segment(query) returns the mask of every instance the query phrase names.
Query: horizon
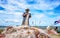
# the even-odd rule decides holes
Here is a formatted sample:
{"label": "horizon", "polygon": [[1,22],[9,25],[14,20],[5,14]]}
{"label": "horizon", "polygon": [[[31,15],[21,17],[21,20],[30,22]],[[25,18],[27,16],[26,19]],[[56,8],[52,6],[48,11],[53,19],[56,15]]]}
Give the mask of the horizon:
{"label": "horizon", "polygon": [[60,20],[60,0],[0,0],[0,27],[1,25],[5,26],[12,25],[12,26],[21,25],[22,23],[23,18],[22,15],[25,11],[26,8],[29,8],[30,9],[31,17],[29,21],[30,25],[32,26],[60,26],[60,23],[55,25],[54,25],[54,21]]}

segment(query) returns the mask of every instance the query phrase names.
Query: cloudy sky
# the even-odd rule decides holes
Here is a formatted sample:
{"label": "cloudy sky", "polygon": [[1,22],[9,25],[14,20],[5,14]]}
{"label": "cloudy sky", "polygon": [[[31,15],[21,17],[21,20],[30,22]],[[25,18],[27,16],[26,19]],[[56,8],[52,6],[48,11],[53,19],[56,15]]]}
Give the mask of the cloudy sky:
{"label": "cloudy sky", "polygon": [[[16,25],[21,25],[23,19],[22,15],[25,11],[26,8],[29,8],[30,10],[30,12],[32,16],[30,19],[30,25],[33,26],[37,25],[38,26],[44,26],[53,25],[54,27],[54,21],[59,20],[60,18],[60,0],[0,0],[0,27],[2,25],[6,26],[11,25],[15,26]],[[57,26],[60,26],[60,24],[57,24]]]}

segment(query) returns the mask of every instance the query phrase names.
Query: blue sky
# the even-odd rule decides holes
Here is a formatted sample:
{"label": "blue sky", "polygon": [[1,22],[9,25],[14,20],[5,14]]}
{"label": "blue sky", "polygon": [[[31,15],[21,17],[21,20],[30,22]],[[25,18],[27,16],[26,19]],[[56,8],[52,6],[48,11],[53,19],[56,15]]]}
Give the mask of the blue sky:
{"label": "blue sky", "polygon": [[[60,19],[60,0],[0,0],[0,27],[2,25],[6,26],[10,25],[14,26],[17,25],[21,25],[23,17],[22,16],[22,15],[25,11],[26,8],[29,8],[30,10],[30,12],[32,16],[30,19],[30,25],[33,26],[37,25],[38,26],[46,26],[51,25],[56,26],[52,23],[55,23],[53,22]],[[60,26],[60,24],[57,24],[57,26]],[[32,23],[33,23],[33,24],[32,25]]]}

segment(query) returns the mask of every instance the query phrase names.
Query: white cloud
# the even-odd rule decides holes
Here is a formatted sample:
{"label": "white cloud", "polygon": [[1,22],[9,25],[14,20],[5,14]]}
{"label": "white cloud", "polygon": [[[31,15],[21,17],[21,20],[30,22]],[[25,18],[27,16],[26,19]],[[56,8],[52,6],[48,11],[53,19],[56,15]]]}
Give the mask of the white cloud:
{"label": "white cloud", "polygon": [[60,20],[60,15],[56,17],[55,20]]}
{"label": "white cloud", "polygon": [[[56,16],[56,17],[52,18],[43,13],[37,13],[32,16],[32,18],[30,19],[30,23],[32,25],[32,22],[34,22],[34,24],[33,25],[37,25],[37,26],[47,26],[47,25],[54,25],[54,21],[59,20],[60,19],[60,16]],[[51,13],[51,15],[53,15],[53,13]],[[49,15],[50,15],[50,14]],[[35,24],[36,23],[36,24]]]}
{"label": "white cloud", "polygon": [[[44,10],[51,10],[58,6],[59,4],[60,6],[60,3],[55,1],[56,2],[48,3],[46,1],[42,0],[38,0],[38,2],[37,4],[33,5],[33,8],[37,9],[41,10],[39,9]],[[49,0],[48,2],[50,2]],[[37,0],[36,0],[36,1],[37,1]]]}
{"label": "white cloud", "polygon": [[32,25],[38,25],[38,26],[43,24],[47,25],[45,24],[49,22],[47,20],[47,22],[45,21],[49,18],[43,13],[41,14],[37,13],[35,14],[34,14],[30,20],[31,24],[30,22],[31,25],[33,21],[35,23]]}
{"label": "white cloud", "polygon": [[43,14],[37,14],[33,16],[40,18],[45,17],[45,15]]}
{"label": "white cloud", "polygon": [[[5,10],[12,10],[10,11],[19,10],[23,10],[27,8],[33,9],[46,10],[51,10],[58,6],[59,4],[60,6],[60,3],[56,0],[56,1],[51,3],[47,3],[47,1],[45,0],[37,0],[39,1],[35,0],[33,1],[36,1],[36,4],[31,5],[25,2],[27,1],[28,2],[27,0],[18,0],[20,1],[16,0],[18,1],[14,0],[9,0],[7,5],[3,5],[1,3],[1,7],[2,6],[5,8],[7,9]],[[15,6],[12,5],[15,4]],[[49,2],[49,1],[48,0],[48,2]]]}
{"label": "white cloud", "polygon": [[20,12],[10,12],[5,14],[11,14],[16,16],[20,16],[24,13]]}
{"label": "white cloud", "polygon": [[16,19],[6,19],[5,22],[20,22],[20,20]]}
{"label": "white cloud", "polygon": [[[46,26],[48,22],[48,25],[50,23],[51,24],[52,24],[55,19],[56,21],[56,18],[59,19],[60,17],[60,16],[54,18],[51,18],[46,15],[46,14],[51,15],[55,15],[54,12],[52,12],[46,13],[45,10],[52,10],[59,5],[60,5],[60,3],[56,1],[51,3],[47,3],[50,1],[46,2],[46,0],[38,0],[33,0],[35,1],[36,1],[36,3],[31,5],[31,4],[26,3],[29,1],[24,0],[18,0],[20,1],[16,0],[8,0],[8,4],[5,5],[1,4],[0,5],[1,6],[5,8],[5,11],[0,11],[0,13],[8,14],[12,14],[15,18],[15,19],[10,18],[12,19],[7,19],[4,21],[9,21],[18,22],[22,21],[19,19],[22,19],[22,14],[24,13],[20,12],[16,12],[16,10],[20,11],[24,11],[25,8],[29,8],[35,10],[43,10],[45,12],[43,13],[36,13],[38,12],[33,13],[33,14],[30,20],[31,20],[31,24],[33,20],[34,22],[36,20],[37,25],[39,21],[41,21],[41,25],[45,24]],[[31,0],[30,1],[34,1]],[[51,22],[52,22],[52,23],[51,23]]]}
{"label": "white cloud", "polygon": [[50,12],[46,14],[52,15],[55,15],[54,12]]}

